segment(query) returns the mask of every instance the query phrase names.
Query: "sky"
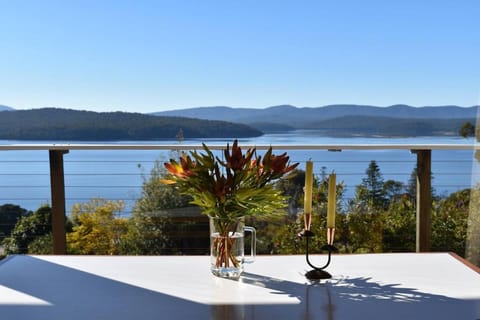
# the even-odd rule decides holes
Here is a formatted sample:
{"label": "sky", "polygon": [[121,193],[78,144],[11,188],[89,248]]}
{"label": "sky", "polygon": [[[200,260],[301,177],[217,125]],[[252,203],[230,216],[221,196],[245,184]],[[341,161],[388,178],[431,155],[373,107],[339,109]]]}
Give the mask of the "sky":
{"label": "sky", "polygon": [[466,107],[479,104],[480,90],[480,1],[476,0],[400,0],[276,1],[264,0],[170,0],[84,0],[80,1],[66,0],[0,0],[0,104],[19,109],[51,107],[98,111],[121,111],[150,112],[204,106],[224,106],[261,108],[288,103],[300,107],[315,107],[333,104],[361,104],[383,106],[406,104],[417,106],[457,105]]}

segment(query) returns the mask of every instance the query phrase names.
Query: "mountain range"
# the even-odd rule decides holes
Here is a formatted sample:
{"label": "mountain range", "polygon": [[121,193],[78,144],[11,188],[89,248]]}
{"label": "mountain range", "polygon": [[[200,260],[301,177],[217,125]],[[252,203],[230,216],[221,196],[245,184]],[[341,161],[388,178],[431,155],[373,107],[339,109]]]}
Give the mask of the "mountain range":
{"label": "mountain range", "polygon": [[387,107],[383,107],[364,105],[351,105],[344,104],[310,108],[287,105],[275,106],[263,109],[247,108],[234,108],[221,106],[213,107],[201,107],[153,113],[160,116],[176,116],[243,123],[263,131],[281,131],[301,129],[321,130],[327,135],[375,135],[398,136],[439,135],[456,135],[461,125],[467,121],[475,123],[478,107],[439,106],[414,107],[406,105],[394,105]]}
{"label": "mountain range", "polygon": [[344,104],[310,108],[287,105],[274,106],[263,109],[222,107],[203,107],[157,112],[150,114],[118,112],[103,113],[53,108],[22,110],[0,105],[0,139],[56,140],[60,139],[83,140],[108,140],[173,139],[180,130],[186,138],[229,137],[250,137],[269,132],[283,132],[293,130],[316,130],[327,136],[415,136],[458,135],[461,127],[468,122],[476,124],[478,106],[467,107],[451,106],[415,107],[404,105],[396,105],[385,107]]}
{"label": "mountain range", "polygon": [[350,105],[343,104],[339,105],[331,105],[320,107],[297,107],[290,105],[284,105],[274,106],[262,109],[250,108],[235,108],[222,106],[208,107],[201,107],[157,112],[152,114],[166,116],[179,116],[213,120],[230,121],[245,123],[253,123],[258,122],[260,118],[265,121],[291,125],[297,123],[306,123],[310,121],[316,121],[325,120],[347,116],[366,116],[413,119],[435,119],[470,118],[475,118],[477,115],[477,106],[468,107],[450,106],[420,107],[414,107],[406,105],[394,105],[387,107],[383,107],[363,105]]}

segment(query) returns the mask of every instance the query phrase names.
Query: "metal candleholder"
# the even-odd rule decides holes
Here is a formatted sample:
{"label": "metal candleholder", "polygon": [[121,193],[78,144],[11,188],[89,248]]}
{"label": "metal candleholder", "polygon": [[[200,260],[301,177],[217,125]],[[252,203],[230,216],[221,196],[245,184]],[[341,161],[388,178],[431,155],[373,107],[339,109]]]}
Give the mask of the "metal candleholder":
{"label": "metal candleholder", "polygon": [[315,280],[328,279],[332,277],[331,274],[324,270],[330,265],[331,259],[331,253],[339,250],[333,246],[333,242],[335,230],[335,228],[328,228],[327,233],[327,244],[321,247],[321,249],[328,252],[328,256],[326,264],[322,267],[318,267],[312,264],[309,258],[309,239],[314,237],[314,233],[309,230],[303,230],[298,236],[306,238],[306,261],[309,266],[313,268],[312,270],[308,271],[305,275],[307,279],[311,280]]}

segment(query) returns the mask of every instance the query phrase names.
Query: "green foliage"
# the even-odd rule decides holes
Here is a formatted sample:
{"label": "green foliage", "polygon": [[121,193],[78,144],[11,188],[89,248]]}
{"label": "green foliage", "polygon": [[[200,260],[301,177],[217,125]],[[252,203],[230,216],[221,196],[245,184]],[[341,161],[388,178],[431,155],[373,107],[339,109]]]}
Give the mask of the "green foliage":
{"label": "green foliage", "polygon": [[388,210],[385,214],[385,218],[383,228],[383,252],[412,252],[416,250],[416,218],[415,199],[407,193],[405,193],[394,201],[390,201],[390,204]]}
{"label": "green foliage", "polygon": [[161,162],[157,160],[148,178],[144,179],[141,196],[135,203],[132,216],[129,220],[128,227],[123,250],[125,254],[153,255],[164,254],[175,254],[193,250],[187,248],[189,243],[190,248],[197,248],[195,253],[205,253],[208,247],[208,224],[204,233],[203,241],[189,235],[198,232],[197,229],[203,227],[190,222],[201,214],[198,208],[188,205],[192,198],[187,195],[181,195],[175,188],[160,182],[166,175],[166,171]]}
{"label": "green foliage", "polygon": [[[305,248],[305,238],[299,236],[299,234],[305,227],[304,217],[302,213],[294,216],[290,215],[286,217],[269,218],[265,228],[262,228],[262,233],[267,234],[262,241],[268,243],[268,251],[261,251],[257,250],[260,254],[264,253],[283,254],[300,254],[304,252]],[[320,180],[315,179],[314,184],[311,231],[317,235],[317,236],[310,239],[311,247],[311,253],[321,253],[321,247],[326,243],[326,219],[328,191],[328,178],[326,174],[322,174]],[[341,202],[344,192],[344,185],[342,181],[336,186],[337,204],[337,213],[336,217],[337,225],[342,223],[344,216],[342,213],[343,209]],[[303,188],[304,183],[304,179],[293,179],[291,189]],[[343,234],[336,232],[336,239],[339,240]],[[277,184],[284,185],[284,181],[280,180]],[[301,171],[297,174],[304,176],[304,172]],[[303,205],[303,200],[297,203]],[[303,190],[300,198],[303,198]],[[266,239],[272,239],[269,243]],[[337,230],[344,230],[341,227]],[[262,236],[257,235],[258,239]],[[297,173],[293,172],[294,176]]]}
{"label": "green foliage", "polygon": [[48,233],[48,234],[41,236],[35,238],[28,246],[28,253],[31,254],[53,254],[53,240],[52,233]]}
{"label": "green foliage", "polygon": [[105,255],[120,254],[125,235],[127,231],[127,219],[121,218],[117,218],[116,214],[123,210],[125,204],[121,201],[113,201],[101,199],[93,199],[86,203],[73,205],[71,217],[73,224],[72,232],[67,234],[67,243],[69,252],[75,254],[90,254]]}
{"label": "green foliage", "polygon": [[[415,193],[405,192],[408,188],[399,181],[389,180],[383,183],[365,183],[365,194],[369,195],[367,186],[379,191],[370,193],[371,197],[363,197],[359,196],[349,203],[346,208],[342,208],[343,185],[337,186],[337,209],[335,243],[340,252],[351,253],[386,252],[414,252],[416,245],[416,208]],[[452,193],[449,197],[443,198],[435,197],[432,213],[432,250],[451,251],[463,256],[465,251],[466,230],[468,213],[468,207],[473,208],[469,201],[470,189]],[[273,219],[269,218],[268,223],[264,221],[252,221],[253,225],[259,228],[258,236],[259,240],[258,253],[263,254],[303,254],[305,249],[305,240],[297,235],[304,228],[303,215]],[[317,180],[314,196],[314,211],[312,221],[312,230],[316,236],[310,239],[312,252],[320,252],[320,248],[325,244],[326,236],[326,179]],[[370,165],[369,169],[374,168],[375,175],[371,176],[367,175],[371,180],[382,181],[380,169]],[[374,201],[375,195],[381,195],[379,203]],[[471,232],[470,237],[475,239],[477,232]],[[473,246],[469,249],[473,252],[478,246]]]}
{"label": "green foliage", "polygon": [[385,205],[385,191],[386,189],[382,174],[380,169],[376,162],[377,161],[372,160],[369,165],[365,173],[366,177],[362,179],[362,183],[357,187],[356,192],[356,198],[359,204],[367,209],[371,209],[368,207],[379,208],[383,208]]}
{"label": "green foliage", "polygon": [[[166,176],[166,170],[158,160],[149,175],[144,181],[141,196],[137,201],[130,218],[117,218],[117,214],[123,210],[123,203],[119,202],[96,199],[84,204],[76,204],[72,210],[73,229],[67,235],[69,252],[77,254],[205,254],[209,251],[208,222],[205,216],[201,215],[198,207],[189,206],[190,197],[181,194],[174,188],[159,181]],[[416,204],[414,192],[407,191],[412,187],[393,180],[383,181],[380,169],[375,163],[370,163],[365,178],[357,189],[357,196],[346,205],[343,200],[344,188],[343,182],[337,185],[337,207],[335,245],[344,253],[390,252],[410,252],[415,250],[416,240]],[[446,197],[435,197],[432,209],[432,251],[452,251],[462,256],[466,255],[475,264],[480,264],[479,236],[480,214],[480,185],[475,188],[455,192]],[[304,171],[294,170],[284,179],[277,181],[274,186],[284,196],[290,197],[290,214],[274,217],[251,217],[245,222],[257,228],[257,253],[262,254],[303,254],[305,250],[305,239],[297,236],[304,228],[303,215],[299,214],[303,205]],[[7,253],[26,253],[49,254],[52,249],[50,207],[44,206],[19,218],[10,236],[2,241]],[[327,175],[323,174],[314,180],[312,230],[316,236],[311,239],[311,253],[319,253],[326,241]],[[4,206],[18,213],[25,213],[16,207]]]}
{"label": "green foliage", "polygon": [[353,207],[346,217],[346,225],[348,228],[348,236],[345,248],[348,248],[349,252],[356,253],[367,253],[382,252],[383,244],[383,239],[382,234],[384,219],[383,210],[381,211],[377,208],[369,203],[368,203]]}
{"label": "green foliage", "polygon": [[[304,228],[303,213],[296,218],[295,217],[281,218],[276,219],[282,219],[273,225],[268,225],[271,236],[267,237],[271,239],[270,250],[268,253],[277,254],[300,254],[304,252],[305,248],[304,239],[298,235]],[[314,221],[312,227],[317,227]],[[314,243],[312,247],[316,248],[317,247]],[[262,236],[258,235],[259,239]],[[316,221],[313,217],[312,220]]]}
{"label": "green foliage", "polygon": [[467,121],[461,127],[459,131],[460,136],[465,137],[465,138],[468,137],[475,136],[475,127],[471,122]]}
{"label": "green foliage", "polygon": [[17,205],[11,204],[5,204],[0,206],[0,242],[2,242],[4,238],[8,237],[11,233],[15,226],[15,225],[19,219],[30,214],[30,212],[23,208]]}
{"label": "green foliage", "polygon": [[17,253],[29,253],[29,246],[39,237],[47,235],[51,232],[51,208],[48,206],[41,206],[38,210],[31,214],[21,217],[16,224],[9,237],[5,238],[3,242],[6,253],[10,254]]}
{"label": "green foliage", "polygon": [[471,189],[466,189],[451,194],[448,198],[442,199],[438,205],[438,210],[434,210],[432,218],[432,251],[452,251],[462,256],[465,254],[465,250],[467,226],[467,221],[469,213],[470,195]]}
{"label": "green foliage", "polygon": [[147,178],[144,178],[142,186],[142,190],[140,198],[136,202],[133,212],[134,214],[153,212],[166,209],[172,209],[184,207],[188,205],[192,198],[187,195],[182,195],[174,188],[161,182],[166,177],[167,173],[161,161],[157,160],[154,165]]}

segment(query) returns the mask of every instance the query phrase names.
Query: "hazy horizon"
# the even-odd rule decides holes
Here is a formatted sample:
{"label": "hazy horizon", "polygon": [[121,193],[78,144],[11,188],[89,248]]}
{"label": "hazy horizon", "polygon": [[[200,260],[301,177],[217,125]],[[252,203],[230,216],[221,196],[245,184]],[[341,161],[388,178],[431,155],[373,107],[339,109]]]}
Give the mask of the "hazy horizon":
{"label": "hazy horizon", "polygon": [[[264,110],[270,108],[282,106],[288,106],[285,104],[277,105],[261,107],[238,106],[228,106],[224,105],[218,106],[196,106],[181,108],[164,109],[160,109],[156,111],[143,112],[135,110],[122,110],[113,108],[110,110],[98,110],[86,108],[78,107],[71,108],[61,107],[43,107],[21,108],[17,108],[0,103],[0,106],[8,107],[12,108],[16,111],[25,110],[31,110],[47,108],[54,108],[72,110],[83,111],[106,112],[130,112],[149,113],[153,113],[169,111],[177,111],[193,109],[202,108],[220,108],[243,109],[253,109]],[[317,106],[302,106],[288,105],[293,107],[300,108],[304,108],[311,109],[335,106],[351,105],[356,106],[368,106],[382,108],[386,108],[405,104],[397,104],[385,106],[381,106],[354,104],[343,104],[338,104],[327,105]],[[442,105],[436,106],[432,105],[422,106],[415,106],[409,105],[407,106],[415,108],[434,107],[451,107],[451,105]],[[479,108],[480,105],[464,106],[454,105],[454,107],[466,108]]]}

